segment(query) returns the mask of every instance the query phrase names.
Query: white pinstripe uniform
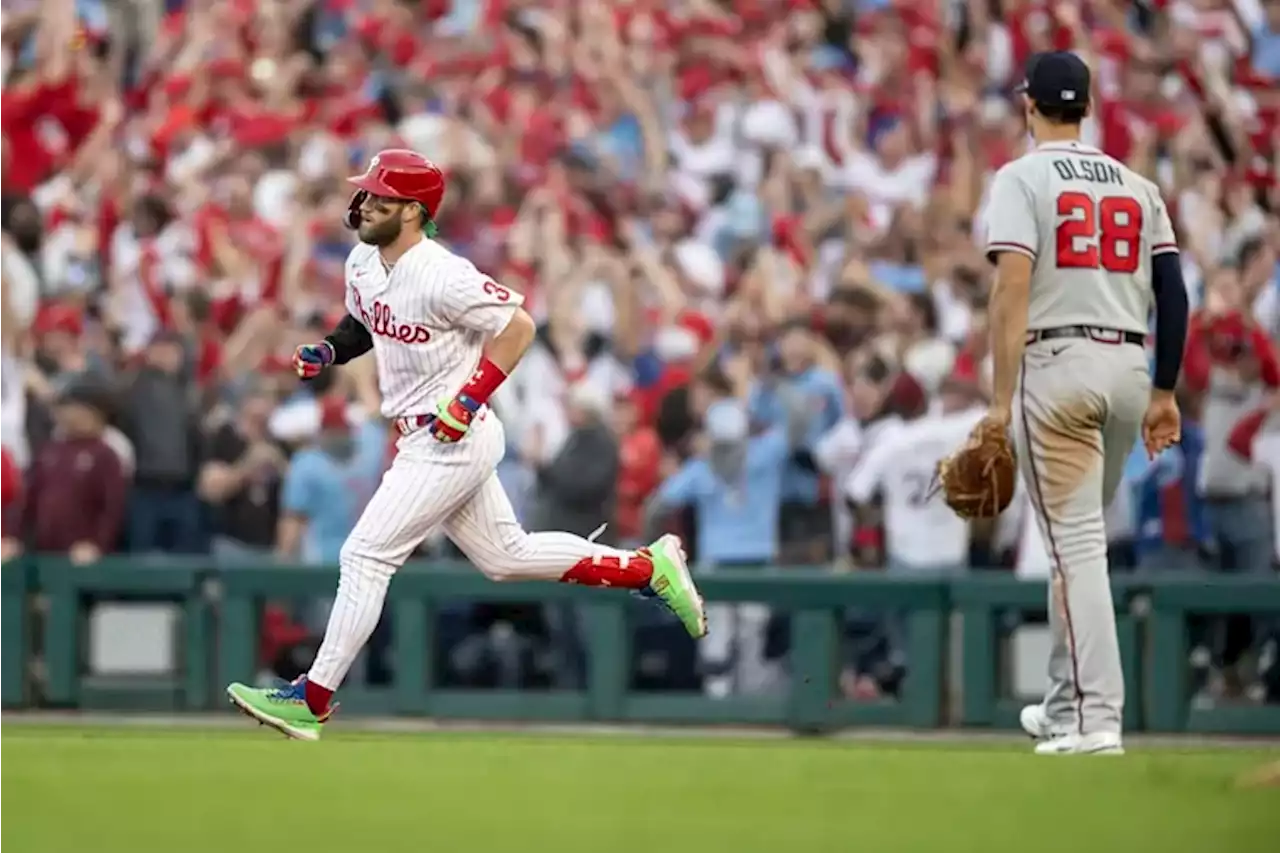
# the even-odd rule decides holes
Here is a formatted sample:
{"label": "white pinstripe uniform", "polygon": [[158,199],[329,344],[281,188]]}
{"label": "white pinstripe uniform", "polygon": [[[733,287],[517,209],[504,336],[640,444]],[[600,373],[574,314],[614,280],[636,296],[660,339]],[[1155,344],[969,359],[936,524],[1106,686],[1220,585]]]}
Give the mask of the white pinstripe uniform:
{"label": "white pinstripe uniform", "polygon": [[462,442],[440,443],[423,427],[423,418],[458,392],[478,365],[487,339],[503,330],[524,298],[480,273],[470,262],[426,238],[407,251],[388,273],[375,246],[361,244],[351,251],[346,266],[346,309],[371,331],[385,418],[395,419],[401,432],[397,456],[341,551],[341,577],[326,635],[309,675],[311,681],[336,690],[378,622],[391,576],[431,532],[440,527],[477,568],[493,580],[541,579],[557,580],[584,558],[607,556],[629,557],[629,553],[599,545],[570,534],[553,532],[527,533],[520,526],[495,471],[505,449],[504,429],[493,411],[482,408]]}
{"label": "white pinstripe uniform", "polygon": [[1052,565],[1050,624],[1054,642],[1049,664],[1050,686],[1043,706],[1052,726],[1063,732],[1119,734],[1125,693],[1107,570],[1104,511],[1114,497],[1149,401],[1151,382],[1144,342],[1153,305],[1152,256],[1178,250],[1170,220],[1157,186],[1097,149],[1079,142],[1049,142],[1002,168],[994,178],[986,217],[988,257],[1010,252],[1032,257],[1027,343],[1015,402],[1014,431],[1020,466]]}

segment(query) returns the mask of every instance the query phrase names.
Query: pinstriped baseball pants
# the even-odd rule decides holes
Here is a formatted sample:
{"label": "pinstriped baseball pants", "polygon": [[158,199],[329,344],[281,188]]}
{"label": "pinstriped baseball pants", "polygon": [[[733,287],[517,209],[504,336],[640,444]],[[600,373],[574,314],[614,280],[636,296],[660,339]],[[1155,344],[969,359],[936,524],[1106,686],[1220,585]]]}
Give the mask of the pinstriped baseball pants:
{"label": "pinstriped baseball pants", "polygon": [[429,534],[439,526],[477,568],[492,580],[558,580],[584,557],[623,556],[629,553],[590,542],[572,534],[557,532],[527,533],[521,526],[495,471],[505,449],[504,429],[493,414],[476,423],[466,438],[455,444],[441,444],[424,429],[399,439],[397,456],[340,552],[340,581],[323,642],[308,677],[326,688],[337,689],[377,624],[392,576]]}

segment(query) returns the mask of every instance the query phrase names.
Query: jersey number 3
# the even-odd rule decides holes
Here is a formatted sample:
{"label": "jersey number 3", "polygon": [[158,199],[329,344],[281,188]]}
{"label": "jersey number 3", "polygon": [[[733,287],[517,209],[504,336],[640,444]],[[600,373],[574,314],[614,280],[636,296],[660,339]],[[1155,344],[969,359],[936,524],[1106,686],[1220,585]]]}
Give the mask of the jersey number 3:
{"label": "jersey number 3", "polygon": [[490,280],[486,279],[483,284],[483,289],[484,293],[495,298],[498,302],[505,303],[509,301],[511,297],[510,291]]}
{"label": "jersey number 3", "polygon": [[1056,232],[1056,267],[1066,269],[1100,269],[1115,273],[1134,273],[1138,268],[1142,221],[1142,206],[1135,198],[1127,196],[1109,196],[1097,201],[1082,192],[1064,192],[1057,197],[1056,207],[1059,217],[1069,217],[1059,223]]}

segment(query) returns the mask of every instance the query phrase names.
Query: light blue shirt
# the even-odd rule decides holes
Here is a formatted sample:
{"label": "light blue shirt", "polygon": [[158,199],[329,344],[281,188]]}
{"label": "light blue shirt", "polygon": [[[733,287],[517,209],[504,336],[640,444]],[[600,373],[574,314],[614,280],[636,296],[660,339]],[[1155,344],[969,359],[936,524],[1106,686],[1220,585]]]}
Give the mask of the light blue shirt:
{"label": "light blue shirt", "polygon": [[[808,404],[816,413],[800,443],[801,448],[811,449],[841,419],[844,403],[844,396],[840,380],[835,374],[820,368],[812,367],[795,376],[780,380],[807,398]],[[786,427],[787,411],[776,388],[768,385],[757,385],[752,391],[749,400],[749,413],[753,422],[771,427]],[[783,479],[783,500],[816,504],[819,496],[819,479],[817,473],[789,463]]]}
{"label": "light blue shirt", "polygon": [[632,177],[637,174],[643,165],[644,151],[642,132],[638,121],[632,114],[623,114],[611,125],[598,133],[595,140],[597,150],[602,154],[612,159],[623,177]]}
{"label": "light blue shirt", "polygon": [[744,475],[740,483],[728,483],[717,476],[705,459],[697,458],[688,461],[659,487],[655,499],[663,508],[694,507],[697,513],[696,538],[699,562],[710,564],[768,564],[775,560],[778,552],[779,524],[783,467],[789,453],[785,431],[779,428],[748,440]]}
{"label": "light blue shirt", "polygon": [[331,49],[346,36],[349,30],[349,26],[346,16],[342,10],[333,8],[328,4],[321,3],[317,6],[312,21],[312,37],[316,45],[323,50]]}
{"label": "light blue shirt", "polygon": [[448,13],[436,23],[436,29],[441,35],[454,36],[459,36],[475,32],[483,19],[484,3],[479,0],[452,0]]}
{"label": "light blue shirt", "polygon": [[928,289],[923,269],[919,266],[893,263],[884,261],[874,261],[869,264],[869,272],[875,280],[899,292],[908,293],[923,293]]}
{"label": "light blue shirt", "polygon": [[383,469],[388,445],[385,428],[374,420],[354,429],[355,451],[348,460],[340,460],[315,447],[304,448],[293,456],[283,483],[281,502],[283,511],[306,518],[307,522],[301,545],[301,560],[310,564],[337,565],[341,548],[378,485]]}
{"label": "light blue shirt", "polygon": [[1256,72],[1274,78],[1280,78],[1280,32],[1273,32],[1265,24],[1258,27],[1252,35],[1253,45],[1251,64]]}

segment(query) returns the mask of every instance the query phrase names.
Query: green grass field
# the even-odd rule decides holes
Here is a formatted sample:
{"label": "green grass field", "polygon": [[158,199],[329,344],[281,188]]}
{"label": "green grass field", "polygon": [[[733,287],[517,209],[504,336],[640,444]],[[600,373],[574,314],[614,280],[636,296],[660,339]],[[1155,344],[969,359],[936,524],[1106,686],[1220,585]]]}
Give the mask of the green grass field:
{"label": "green grass field", "polygon": [[343,734],[339,728],[319,744],[290,743],[264,730],[49,728],[22,725],[3,728],[3,843],[11,853],[149,853],[283,853],[447,853],[506,851],[704,853],[892,851],[1008,853],[1226,853],[1280,850],[1280,791],[1235,789],[1238,774],[1278,755],[1275,751],[1132,749],[1125,758],[1041,758],[1013,738],[1008,745],[881,745],[820,741],[476,734],[385,735]]}

